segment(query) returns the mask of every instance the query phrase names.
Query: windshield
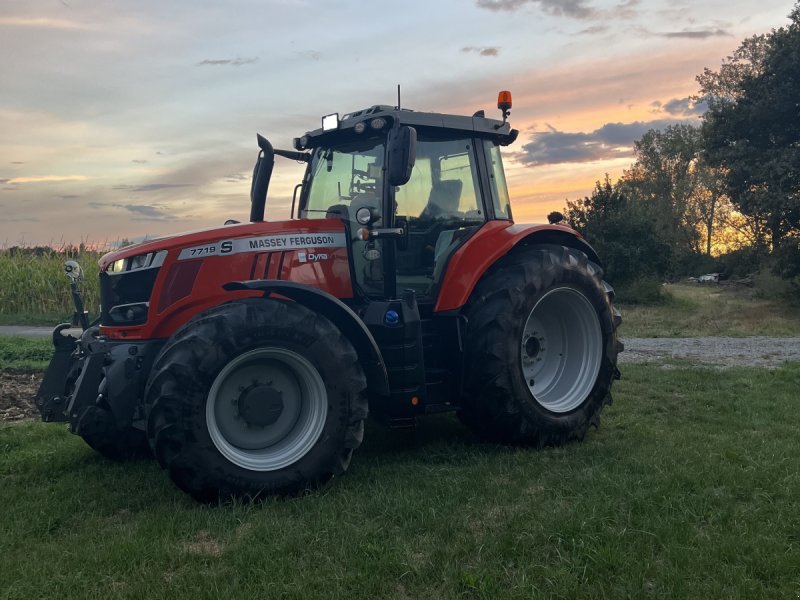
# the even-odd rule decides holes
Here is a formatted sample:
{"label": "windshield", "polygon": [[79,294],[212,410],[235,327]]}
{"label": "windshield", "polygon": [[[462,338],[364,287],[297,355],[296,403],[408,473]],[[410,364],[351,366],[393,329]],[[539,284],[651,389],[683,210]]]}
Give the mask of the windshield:
{"label": "windshield", "polygon": [[311,177],[310,187],[302,217],[309,218],[322,218],[335,216],[354,220],[355,211],[362,206],[371,206],[375,215],[379,215],[381,210],[382,181],[384,157],[384,147],[382,140],[374,138],[332,148],[318,148],[314,151],[310,167]]}

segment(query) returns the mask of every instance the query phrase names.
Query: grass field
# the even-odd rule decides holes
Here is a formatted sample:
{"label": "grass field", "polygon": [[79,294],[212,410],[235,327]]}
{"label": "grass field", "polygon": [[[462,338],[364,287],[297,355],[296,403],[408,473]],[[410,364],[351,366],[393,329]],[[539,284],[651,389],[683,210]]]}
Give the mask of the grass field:
{"label": "grass field", "polygon": [[32,422],[0,426],[0,598],[120,597],[207,598],[225,597],[362,598],[534,598],[796,598],[800,592],[800,513],[796,508],[800,490],[797,391],[800,387],[800,364],[771,371],[743,368],[721,371],[628,365],[600,429],[581,444],[546,450],[511,449],[475,443],[455,420],[445,417],[428,420],[414,436],[370,427],[348,473],[324,491],[297,498],[220,508],[197,505],[175,488],[153,462],[118,465],[101,458],[60,426]]}
{"label": "grass field", "polygon": [[623,315],[622,337],[685,337],[708,336],[800,336],[800,307],[775,298],[760,298],[751,288],[693,284],[674,284],[666,286],[667,301],[663,304],[650,306],[646,305],[619,305]]}
{"label": "grass field", "polygon": [[44,371],[53,355],[53,347],[52,342],[49,338],[41,339],[32,339],[0,336],[0,371]]}

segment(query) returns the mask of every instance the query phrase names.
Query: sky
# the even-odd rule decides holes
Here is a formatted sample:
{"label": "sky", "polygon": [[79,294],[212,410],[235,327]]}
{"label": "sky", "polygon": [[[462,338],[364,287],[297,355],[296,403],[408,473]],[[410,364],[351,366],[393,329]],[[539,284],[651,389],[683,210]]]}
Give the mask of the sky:
{"label": "sky", "polygon": [[[706,66],[715,70],[743,39],[785,24],[793,3],[773,0],[435,0],[314,2],[309,0],[162,1],[158,0],[1,0],[0,11],[0,246],[88,242],[98,244],[220,225],[228,218],[248,220],[250,177],[257,152],[256,131],[270,139],[275,147],[291,148],[292,139],[318,127],[322,114],[342,114],[377,104],[396,105],[396,86],[400,83],[404,108],[469,115],[480,108],[495,117],[498,90],[511,90],[514,102],[510,120],[521,136],[503,154],[516,222],[542,222],[547,213],[586,195],[607,172],[613,180],[631,165],[633,142],[650,129],[681,122],[698,123],[702,108],[688,99],[698,91],[695,78]],[[277,157],[266,210],[268,220],[287,219],[293,187],[300,181],[302,166]]]}

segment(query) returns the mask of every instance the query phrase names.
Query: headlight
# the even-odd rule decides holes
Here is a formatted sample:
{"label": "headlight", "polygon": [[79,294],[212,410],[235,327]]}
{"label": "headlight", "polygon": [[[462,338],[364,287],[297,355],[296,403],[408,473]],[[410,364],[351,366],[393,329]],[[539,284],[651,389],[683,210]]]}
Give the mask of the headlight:
{"label": "headlight", "polygon": [[132,325],[145,323],[148,316],[149,302],[141,302],[137,303],[125,304],[116,306],[111,309],[108,314],[112,323],[119,325]]}
{"label": "headlight", "polygon": [[359,224],[363,225],[367,225],[371,223],[372,219],[372,211],[367,207],[360,207],[356,212],[356,220]]}
{"label": "headlight", "polygon": [[106,270],[107,274],[115,274],[150,268],[160,267],[163,263],[167,253],[167,250],[163,250],[134,256],[118,260],[110,264]]}

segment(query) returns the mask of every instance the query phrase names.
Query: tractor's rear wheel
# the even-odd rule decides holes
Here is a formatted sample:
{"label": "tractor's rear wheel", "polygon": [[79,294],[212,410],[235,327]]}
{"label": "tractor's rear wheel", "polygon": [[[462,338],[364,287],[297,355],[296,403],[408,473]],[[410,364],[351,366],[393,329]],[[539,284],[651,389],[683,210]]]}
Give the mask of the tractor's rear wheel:
{"label": "tractor's rear wheel", "polygon": [[329,320],[296,303],[271,299],[237,301],[214,308],[191,321],[173,336],[156,360],[146,394],[148,439],[157,458],[179,487],[201,501],[293,493],[318,486],[347,469],[353,450],[360,445],[367,411],[366,381],[353,346]]}
{"label": "tractor's rear wheel", "polygon": [[583,439],[590,425],[598,426],[602,407],[611,401],[610,388],[615,375],[618,349],[616,329],[621,320],[611,302],[614,291],[602,280],[602,269],[579,250],[556,245],[538,245],[522,249],[498,262],[476,287],[467,309],[467,379],[460,417],[479,437],[496,442],[537,445],[558,445],[573,439]]}

